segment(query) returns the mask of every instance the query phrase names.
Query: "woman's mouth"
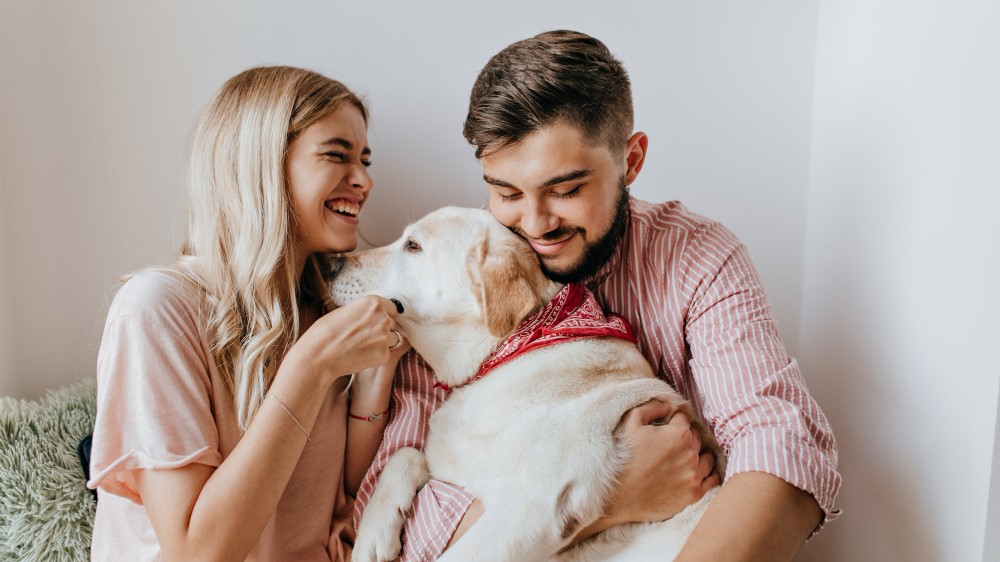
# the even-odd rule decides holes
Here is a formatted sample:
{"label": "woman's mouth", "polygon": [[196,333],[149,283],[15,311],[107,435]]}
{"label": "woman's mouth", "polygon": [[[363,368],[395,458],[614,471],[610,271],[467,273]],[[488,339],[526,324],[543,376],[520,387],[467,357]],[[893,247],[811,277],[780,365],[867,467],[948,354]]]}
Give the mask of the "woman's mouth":
{"label": "woman's mouth", "polygon": [[326,208],[336,214],[347,217],[356,218],[360,212],[361,207],[359,203],[343,198],[337,198],[335,199],[327,200],[325,203]]}

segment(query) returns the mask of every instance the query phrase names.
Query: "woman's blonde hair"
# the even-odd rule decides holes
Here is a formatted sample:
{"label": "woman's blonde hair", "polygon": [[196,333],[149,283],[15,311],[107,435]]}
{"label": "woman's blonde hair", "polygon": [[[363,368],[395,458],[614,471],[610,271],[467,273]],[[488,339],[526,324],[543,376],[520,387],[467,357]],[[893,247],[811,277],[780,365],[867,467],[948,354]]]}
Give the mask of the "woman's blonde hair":
{"label": "woman's blonde hair", "polygon": [[310,256],[297,285],[293,250],[296,239],[296,218],[291,207],[285,176],[285,158],[288,144],[306,128],[348,102],[359,109],[367,124],[367,111],[362,101],[344,85],[309,70],[281,66],[251,68],[233,77],[221,87],[199,119],[192,138],[188,179],[189,211],[186,237],[176,266],[204,289],[211,310],[208,323],[212,355],[234,398],[238,424],[245,431],[260,406],[284,356],[296,340],[299,328],[299,298],[317,301],[328,311],[331,306],[317,256]]}

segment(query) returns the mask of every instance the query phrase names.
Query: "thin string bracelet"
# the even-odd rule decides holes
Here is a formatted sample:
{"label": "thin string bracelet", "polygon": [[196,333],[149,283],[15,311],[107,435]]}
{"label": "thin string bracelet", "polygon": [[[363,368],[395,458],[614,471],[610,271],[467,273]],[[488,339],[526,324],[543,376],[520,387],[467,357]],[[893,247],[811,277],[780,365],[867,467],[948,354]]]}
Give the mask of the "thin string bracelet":
{"label": "thin string bracelet", "polygon": [[384,412],[380,413],[373,413],[366,417],[355,415],[348,411],[349,417],[355,419],[372,423],[384,416],[388,413],[390,408],[387,408]]}
{"label": "thin string bracelet", "polygon": [[268,392],[265,398],[271,398],[281,406],[292,420],[301,430],[305,434],[307,441],[307,448],[312,449],[311,437],[310,433],[300,422],[287,406],[279,399],[269,392]]}

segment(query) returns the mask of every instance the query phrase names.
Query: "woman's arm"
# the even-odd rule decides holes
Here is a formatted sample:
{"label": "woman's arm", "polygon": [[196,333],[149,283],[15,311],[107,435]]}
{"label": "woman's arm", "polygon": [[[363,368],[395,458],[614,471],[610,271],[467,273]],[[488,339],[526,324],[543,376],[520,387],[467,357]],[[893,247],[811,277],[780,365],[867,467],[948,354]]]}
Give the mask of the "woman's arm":
{"label": "woman's arm", "polygon": [[285,357],[265,399],[248,429],[230,455],[216,468],[194,463],[178,469],[136,471],[136,483],[165,558],[171,560],[243,560],[256,544],[260,534],[271,518],[297,464],[330,386],[337,378],[373,365],[384,363],[390,358],[389,347],[396,337],[390,332],[395,306],[385,299],[369,297],[326,315],[307,330]]}
{"label": "woman's arm", "polygon": [[[344,466],[344,480],[345,490],[348,495],[355,496],[374,459],[382,440],[387,422],[391,391],[396,369],[400,359],[410,347],[408,343],[404,341],[392,351],[392,355],[387,363],[371,369],[367,369],[356,374],[352,386],[348,409],[346,448]],[[384,413],[371,421],[358,419],[352,416],[367,417]]]}
{"label": "woman's arm", "polygon": [[[305,434],[276,400],[270,398],[265,400],[246,433],[226,460],[217,469],[197,463],[171,470],[141,470],[136,472],[136,484],[155,531],[165,560],[244,560],[273,514],[307,441]],[[311,429],[327,392],[323,384],[308,384],[303,380],[293,381],[293,377],[277,377],[270,393],[281,400],[307,429]]]}

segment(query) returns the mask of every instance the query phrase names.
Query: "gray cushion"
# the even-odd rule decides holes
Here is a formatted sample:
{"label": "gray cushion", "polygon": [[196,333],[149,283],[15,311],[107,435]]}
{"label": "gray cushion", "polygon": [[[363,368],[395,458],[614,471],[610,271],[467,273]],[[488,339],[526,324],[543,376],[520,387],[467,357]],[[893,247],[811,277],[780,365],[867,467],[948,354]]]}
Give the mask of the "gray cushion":
{"label": "gray cushion", "polygon": [[96,503],[86,488],[77,449],[80,439],[93,431],[96,399],[95,381],[86,380],[48,393],[44,398],[34,401],[18,400],[8,397],[0,398],[0,562],[17,561],[88,561]]}

